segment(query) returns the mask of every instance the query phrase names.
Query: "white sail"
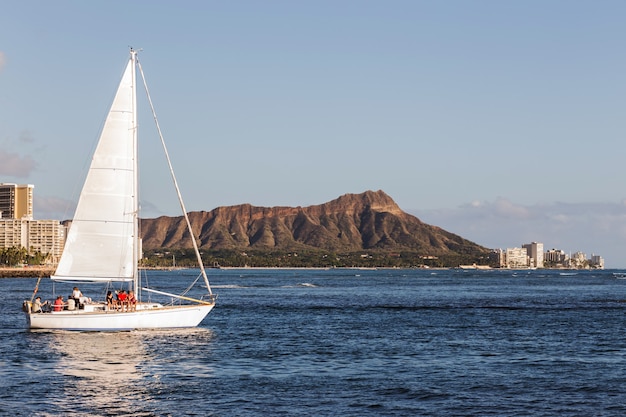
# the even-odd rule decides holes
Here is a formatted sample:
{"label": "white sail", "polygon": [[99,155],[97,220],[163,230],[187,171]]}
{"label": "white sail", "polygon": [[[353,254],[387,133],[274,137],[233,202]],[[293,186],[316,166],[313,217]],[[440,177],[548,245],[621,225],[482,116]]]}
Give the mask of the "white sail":
{"label": "white sail", "polygon": [[135,61],[132,53],[105,123],[82,190],[60,262],[52,279],[72,281],[132,281],[135,274],[135,267],[137,255],[136,241],[137,193],[136,153],[137,147],[136,126]]}

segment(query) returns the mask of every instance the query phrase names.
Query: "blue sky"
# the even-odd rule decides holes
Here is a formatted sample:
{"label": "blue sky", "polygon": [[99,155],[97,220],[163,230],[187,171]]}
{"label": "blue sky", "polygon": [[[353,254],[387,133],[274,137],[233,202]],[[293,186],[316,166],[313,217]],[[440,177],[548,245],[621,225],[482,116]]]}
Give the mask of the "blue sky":
{"label": "blue sky", "polygon": [[[245,203],[261,206],[305,206],[324,203],[347,193],[384,189],[407,213],[490,248],[516,247],[537,240],[547,247],[603,255],[609,267],[626,267],[626,166],[624,162],[626,125],[626,1],[529,0],[525,1],[171,1],[22,1],[4,1],[0,18],[0,181],[35,184],[35,218],[70,218],[95,143],[131,46],[142,49],[140,58],[189,212]],[[142,190],[144,217],[178,214],[176,205],[164,191],[168,173],[156,170],[163,157],[149,151],[141,160],[145,178]],[[148,113],[140,117],[141,138],[154,144],[156,135]]]}

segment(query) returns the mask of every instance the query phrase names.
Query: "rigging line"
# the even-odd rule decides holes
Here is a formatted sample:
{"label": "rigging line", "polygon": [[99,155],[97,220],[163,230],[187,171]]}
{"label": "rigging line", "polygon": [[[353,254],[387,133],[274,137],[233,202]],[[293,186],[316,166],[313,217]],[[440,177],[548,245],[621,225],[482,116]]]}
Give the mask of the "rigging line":
{"label": "rigging line", "polygon": [[208,304],[206,305],[214,304],[214,298],[215,297],[211,296],[211,301],[207,301],[178,295],[165,292],[152,289],[148,288],[143,288],[144,291],[146,291],[154,293],[168,296],[184,300],[191,301],[201,304]]}
{"label": "rigging line", "polygon": [[194,281],[180,294],[183,295],[187,295],[188,292],[194,287],[201,275],[198,275]]}
{"label": "rigging line", "polygon": [[192,242],[196,255],[197,260],[209,294],[212,294],[211,288],[209,282],[199,251],[198,247],[182,197],[173,169],[169,155],[156,114],[151,98],[143,71],[142,67],[137,57],[135,57],[143,83],[146,94],[161,142],[171,175],[177,194],[180,206],[182,210]]}

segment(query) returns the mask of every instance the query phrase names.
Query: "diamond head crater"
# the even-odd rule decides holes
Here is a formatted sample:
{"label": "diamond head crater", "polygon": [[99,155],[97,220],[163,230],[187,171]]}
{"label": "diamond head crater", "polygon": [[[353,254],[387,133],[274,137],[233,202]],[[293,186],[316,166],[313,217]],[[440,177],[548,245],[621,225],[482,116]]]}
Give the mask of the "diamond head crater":
{"label": "diamond head crater", "polygon": [[[422,267],[455,267],[468,264],[487,265],[490,250],[442,228],[424,223],[416,217],[405,212],[383,190],[353,194],[346,194],[326,203],[304,207],[260,207],[247,204],[216,208],[210,211],[190,212],[189,217],[205,263],[210,267],[282,267],[286,268],[307,267],[323,268],[342,267],[399,267],[403,268]],[[140,220],[140,230],[143,240],[143,268],[181,268],[192,265],[193,257],[192,244],[185,237],[187,232],[183,217],[162,217]]]}

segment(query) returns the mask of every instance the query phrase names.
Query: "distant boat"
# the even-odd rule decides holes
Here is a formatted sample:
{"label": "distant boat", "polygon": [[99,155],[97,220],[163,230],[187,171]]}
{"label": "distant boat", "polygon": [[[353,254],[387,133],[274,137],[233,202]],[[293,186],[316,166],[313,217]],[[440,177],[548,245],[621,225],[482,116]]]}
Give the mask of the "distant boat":
{"label": "distant boat", "polygon": [[[24,301],[23,306],[30,328],[99,331],[109,331],[142,329],[196,327],[214,307],[216,298],[212,293],[199,251],[157,120],[136,50],[130,49],[130,57],[104,125],[89,169],[67,237],[65,247],[57,268],[51,279],[58,282],[97,283],[108,287],[116,282],[127,286],[135,293],[136,303],[125,303],[124,308],[111,308],[104,302],[83,302],[77,309],[46,312],[34,312],[33,307],[39,281],[30,300]],[[137,72],[141,76],[174,185],[196,255],[200,272],[196,281],[202,276],[208,294],[200,299],[140,287],[140,282],[138,265],[141,249],[138,224],[139,219],[137,146]],[[140,301],[143,290],[179,299],[181,304],[164,305],[157,303]]]}
{"label": "distant boat", "polygon": [[184,267],[176,266],[176,264],[175,255],[172,255],[172,266],[166,269],[170,271],[171,271],[187,269],[188,268]]}
{"label": "distant boat", "polygon": [[491,269],[491,267],[487,265],[478,265],[474,263],[475,264],[469,265],[459,265],[459,269],[470,270],[484,270]]}
{"label": "distant boat", "polygon": [[613,275],[615,278],[620,279],[626,279],[626,272],[614,272]]}

